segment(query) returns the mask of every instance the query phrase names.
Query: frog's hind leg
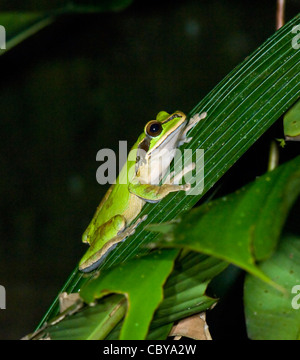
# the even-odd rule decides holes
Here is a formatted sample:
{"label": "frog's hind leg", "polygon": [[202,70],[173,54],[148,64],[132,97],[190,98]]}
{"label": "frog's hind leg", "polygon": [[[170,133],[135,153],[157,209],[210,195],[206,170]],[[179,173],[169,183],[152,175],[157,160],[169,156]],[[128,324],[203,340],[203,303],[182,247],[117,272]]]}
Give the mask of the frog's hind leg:
{"label": "frog's hind leg", "polygon": [[125,218],[121,215],[115,215],[111,220],[104,224],[96,231],[91,243],[90,247],[82,259],[79,265],[79,270],[83,272],[89,272],[95,269],[103,262],[106,257],[117,245],[119,243],[123,241],[128,237],[134,234],[136,227],[143,221],[148,217],[145,215],[139,219],[133,224],[126,228],[126,223]]}
{"label": "frog's hind leg", "polygon": [[85,243],[91,244],[92,240],[91,238],[91,234],[93,234],[96,225],[95,224],[95,223],[99,213],[101,210],[103,206],[108,199],[115,185],[113,184],[108,190],[102,199],[98,207],[97,208],[92,220],[85,231],[82,236],[82,242]]}

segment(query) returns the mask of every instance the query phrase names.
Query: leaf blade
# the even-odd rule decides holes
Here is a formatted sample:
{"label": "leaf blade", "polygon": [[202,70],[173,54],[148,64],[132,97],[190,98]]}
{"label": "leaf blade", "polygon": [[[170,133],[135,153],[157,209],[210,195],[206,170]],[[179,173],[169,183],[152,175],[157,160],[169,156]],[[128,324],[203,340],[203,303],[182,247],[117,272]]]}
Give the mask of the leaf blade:
{"label": "leaf blade", "polygon": [[48,14],[38,13],[24,13],[8,12],[0,14],[0,24],[5,27],[6,37],[6,48],[0,51],[0,55],[3,55],[9,50],[16,46],[29,37],[35,34],[52,23],[53,23],[55,19],[52,15]]}
{"label": "leaf blade", "polygon": [[[178,250],[165,252],[156,252],[151,254],[136,261],[132,260],[118,267],[103,272],[100,277],[89,282],[81,291],[81,297],[87,302],[91,302],[101,297],[110,293],[123,293],[127,297],[128,303],[128,309],[120,335],[120,340],[124,339],[129,340],[140,340],[145,338],[147,334],[149,325],[155,310],[163,299],[163,292],[162,287],[173,267],[174,261],[178,254]],[[136,287],[139,282],[140,286]]]}
{"label": "leaf blade", "polygon": [[174,228],[172,235],[167,234],[159,244],[160,246],[173,247],[182,247],[189,250],[196,251],[219,258],[234,264],[267,282],[272,282],[257,266],[257,262],[269,257],[274,252],[286,219],[292,206],[300,194],[300,155],[294,159],[267,173],[243,189],[224,197],[198,207],[182,218],[178,226]]}
{"label": "leaf blade", "polygon": [[296,295],[291,293],[293,286],[300,283],[300,269],[299,265],[300,261],[300,243],[299,238],[291,236],[283,238],[277,251],[274,256],[261,264],[261,269],[270,277],[286,289],[286,293],[279,292],[249,275],[246,278],[244,288],[244,297],[246,321],[248,334],[251,339],[272,340],[298,340],[300,331],[300,311],[292,308],[292,298]]}
{"label": "leaf blade", "polygon": [[48,0],[32,1],[24,0],[26,1],[19,1],[9,2],[1,5],[1,11],[16,11],[35,12],[44,11],[48,12],[53,11],[58,11],[62,13],[75,12],[80,12],[115,11],[119,11],[125,8],[131,4],[133,0],[70,0],[52,0],[50,3]]}

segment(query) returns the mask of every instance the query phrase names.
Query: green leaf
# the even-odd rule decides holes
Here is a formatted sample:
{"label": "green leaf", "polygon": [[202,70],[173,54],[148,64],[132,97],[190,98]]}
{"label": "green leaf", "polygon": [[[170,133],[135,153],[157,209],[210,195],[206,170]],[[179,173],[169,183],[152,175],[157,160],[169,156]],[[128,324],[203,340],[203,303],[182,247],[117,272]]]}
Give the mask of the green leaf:
{"label": "green leaf", "polygon": [[[141,254],[149,251],[145,245],[153,241],[159,235],[145,231],[145,227],[149,222],[158,223],[166,222],[178,217],[191,208],[256,141],[300,96],[300,78],[299,67],[300,53],[291,46],[293,36],[292,28],[299,23],[300,15],[297,16],[280,29],[252,54],[248,57],[221,82],[190,112],[189,116],[205,111],[209,114],[202,124],[192,130],[193,141],[188,145],[193,151],[194,157],[198,148],[205,150],[204,189],[202,194],[187,197],[183,192],[170,195],[157,204],[145,204],[140,216],[148,214],[147,220],[136,231],[134,235],[118,246],[107,256],[106,261],[102,264],[102,268],[108,268]],[[75,270],[61,291],[73,292],[78,291],[84,282],[83,275]],[[57,312],[57,301],[56,299],[40,324]]]}
{"label": "green leaf", "polygon": [[[134,259],[129,262],[140,266],[130,266],[131,270],[125,274],[122,270],[122,276],[116,280],[113,276],[101,276],[91,281],[82,290],[82,297],[89,301],[95,301],[92,306],[86,306],[77,313],[68,316],[59,322],[57,318],[51,319],[48,326],[40,332],[33,337],[44,338],[48,336],[54,340],[79,340],[106,339],[110,340],[119,339],[122,327],[127,320],[120,322],[126,313],[127,305],[124,295],[108,295],[96,300],[99,296],[104,295],[108,290],[98,293],[100,288],[117,288],[116,292],[120,292],[126,285],[130,278],[139,279],[141,272],[149,270],[149,262],[155,254],[150,254],[143,257],[145,267],[143,270],[139,259]],[[146,339],[166,339],[174,322],[186,317],[206,310],[216,303],[216,299],[211,298],[205,294],[207,286],[211,280],[226,268],[228,264],[215,258],[191,252],[176,260],[175,267],[164,286],[164,298],[155,313]],[[146,304],[151,301],[151,295],[146,287],[147,295],[146,303],[129,303],[133,312],[137,311],[144,312]],[[154,262],[158,269],[162,269],[158,262],[164,263],[171,254],[169,250],[163,249],[164,256],[156,258]],[[142,283],[135,281],[135,293],[146,289]],[[135,323],[132,330],[128,330],[124,340],[128,336],[132,337],[137,324]],[[139,321],[144,320],[144,314],[140,315]],[[112,281],[115,285],[109,283],[109,277],[113,277]],[[103,273],[110,274],[113,270],[108,270]],[[142,306],[143,310],[139,310]]]}
{"label": "green leaf", "polygon": [[173,323],[169,323],[169,324],[155,328],[154,330],[150,330],[150,331],[147,336],[146,340],[166,340],[173,326]]}
{"label": "green leaf", "polygon": [[[46,329],[46,333],[49,334],[52,340],[95,340],[104,339],[109,333],[123,317],[126,311],[126,303],[123,295],[113,295],[103,299],[100,305],[85,308],[84,310],[66,318],[62,321]],[[110,316],[113,312],[114,316]]]}
{"label": "green leaf", "polygon": [[183,217],[181,223],[174,229],[172,234],[167,234],[164,241],[158,244],[172,247],[182,247],[214,256],[232,263],[259,277],[265,281],[270,281],[259,269],[256,265],[257,262],[269,257],[275,249],[289,211],[300,193],[300,155],[294,159],[282,165],[273,171],[266,174],[244,188],[230,195],[203,205],[193,210],[187,215]]}
{"label": "green leaf", "polygon": [[19,13],[9,12],[7,13],[1,13],[0,18],[0,24],[5,27],[6,37],[6,49],[0,50],[0,55],[2,55],[8,50],[9,50],[37,32],[49,25],[54,21],[54,17],[48,14],[34,13]]}
{"label": "green leaf", "polygon": [[164,325],[204,311],[210,308],[217,300],[205,294],[207,287],[211,280],[223,271],[229,264],[216,258],[193,252],[188,252],[182,259],[178,260],[174,270],[167,281],[164,287],[164,299],[154,316],[150,329],[154,329],[158,326]]}
{"label": "green leaf", "polygon": [[135,340],[143,339],[146,337],[151,319],[155,310],[163,299],[163,286],[173,267],[174,261],[179,251],[171,251],[167,251],[154,252],[148,256],[142,257],[139,261],[133,260],[114,268],[101,272],[101,276],[96,279],[91,280],[87,285],[82,288],[80,295],[85,302],[89,303],[110,293],[121,293],[125,294],[128,301],[128,309],[120,335],[120,339]]}
{"label": "green leaf", "polygon": [[[218,259],[194,252],[190,252],[176,261],[175,267],[164,286],[164,298],[155,313],[146,339],[165,339],[169,333],[170,328],[174,322],[189,316],[208,310],[217,300],[205,294],[208,285],[212,279],[223,271],[229,265]],[[107,337],[108,340],[114,340],[119,338],[121,323]]]}
{"label": "green leaf", "polygon": [[286,137],[286,140],[290,140],[299,141],[300,139],[300,101],[298,101],[287,113],[284,117],[284,133]]}
{"label": "green leaf", "polygon": [[20,1],[8,2],[7,5],[0,5],[1,12],[0,17],[0,25],[4,27],[6,35],[6,44],[5,49],[0,49],[0,55],[3,55],[4,53],[52,23],[60,16],[65,14],[77,12],[81,13],[90,12],[96,12],[119,11],[125,8],[131,4],[133,0],[108,0],[70,1],[56,0],[50,1]]}
{"label": "green leaf", "polygon": [[244,295],[245,309],[247,329],[249,337],[254,340],[300,340],[300,312],[299,308],[293,308],[293,298],[295,298],[297,292],[291,293],[295,285],[300,285],[300,239],[291,236],[283,238],[278,249],[274,255],[260,265],[261,270],[277,283],[287,290],[285,294],[277,291],[273,288],[249,275],[246,277]]}
{"label": "green leaf", "polygon": [[43,11],[60,11],[61,13],[72,12],[80,12],[117,11],[121,10],[125,8],[131,4],[133,0],[50,0],[52,1],[46,0],[33,1],[23,0],[16,0],[12,2],[10,1],[4,4],[0,5],[1,11],[28,11],[32,12]]}

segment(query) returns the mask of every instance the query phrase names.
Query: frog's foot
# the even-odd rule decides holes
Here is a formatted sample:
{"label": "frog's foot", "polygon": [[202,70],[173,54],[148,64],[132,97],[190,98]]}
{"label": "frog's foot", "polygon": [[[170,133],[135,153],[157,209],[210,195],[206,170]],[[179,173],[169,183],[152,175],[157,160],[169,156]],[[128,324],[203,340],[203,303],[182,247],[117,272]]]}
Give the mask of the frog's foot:
{"label": "frog's foot", "polygon": [[83,272],[89,272],[96,269],[105,259],[110,252],[117,246],[117,244],[123,241],[128,237],[134,234],[136,227],[148,217],[145,215],[140,218],[133,224],[123,230],[120,230],[118,234],[104,244],[99,250],[95,249],[95,243],[92,244],[84,257],[84,261],[80,262],[79,266],[79,270]]}
{"label": "frog's foot", "polygon": [[135,232],[135,230],[139,224],[147,219],[148,215],[144,215],[144,216],[138,219],[137,219],[135,223],[131,225],[123,231],[118,234],[118,236],[121,235],[123,236],[123,240],[128,237],[134,234]]}
{"label": "frog's foot", "polygon": [[195,114],[190,120],[187,126],[182,134],[181,138],[179,142],[179,146],[180,146],[185,143],[189,143],[192,139],[192,137],[187,138],[186,136],[189,131],[199,123],[199,122],[207,117],[207,112],[204,112],[200,114],[199,113]]}

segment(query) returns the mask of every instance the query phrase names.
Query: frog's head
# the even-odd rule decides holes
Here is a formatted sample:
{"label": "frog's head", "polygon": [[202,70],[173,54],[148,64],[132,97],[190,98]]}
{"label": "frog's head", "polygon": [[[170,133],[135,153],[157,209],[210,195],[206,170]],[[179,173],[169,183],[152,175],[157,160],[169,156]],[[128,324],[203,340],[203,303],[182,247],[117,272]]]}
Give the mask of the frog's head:
{"label": "frog's head", "polygon": [[[171,155],[163,167],[169,165],[173,158],[172,154],[177,147],[186,123],[186,116],[182,111],[177,111],[172,114],[168,114],[166,111],[162,111],[157,114],[156,119],[150,121],[145,125],[144,132],[139,138],[138,143],[136,161],[136,172],[143,167],[150,167],[149,161],[152,160],[162,154],[161,150],[170,153]],[[162,172],[164,172],[163,168]]]}
{"label": "frog's head", "polygon": [[172,114],[171,115],[164,111],[162,111],[157,114],[156,120],[151,120],[145,125],[144,132],[141,136],[138,146],[138,149],[142,149],[149,157],[158,149],[164,148],[165,149],[172,149],[177,147],[176,145],[182,129],[186,121],[186,115],[180,111],[177,111]]}

